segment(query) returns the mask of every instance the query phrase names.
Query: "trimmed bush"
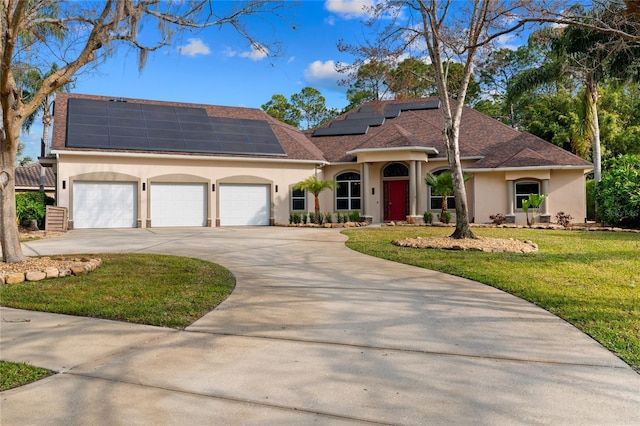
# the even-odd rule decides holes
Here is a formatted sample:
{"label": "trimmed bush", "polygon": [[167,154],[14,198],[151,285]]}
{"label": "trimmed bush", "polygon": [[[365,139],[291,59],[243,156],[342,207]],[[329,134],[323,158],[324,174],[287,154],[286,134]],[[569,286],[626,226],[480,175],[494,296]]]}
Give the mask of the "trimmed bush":
{"label": "trimmed bush", "polygon": [[429,211],[425,211],[423,214],[423,219],[425,224],[432,224],[433,222],[433,212]]}
{"label": "trimmed bush", "polygon": [[446,211],[441,212],[440,217],[440,222],[446,224],[450,223],[452,216],[451,212],[448,211],[448,210],[444,210]]}
{"label": "trimmed bush", "polygon": [[359,210],[354,210],[349,212],[348,213],[348,217],[349,221],[354,222],[359,222],[360,218],[360,214]]}

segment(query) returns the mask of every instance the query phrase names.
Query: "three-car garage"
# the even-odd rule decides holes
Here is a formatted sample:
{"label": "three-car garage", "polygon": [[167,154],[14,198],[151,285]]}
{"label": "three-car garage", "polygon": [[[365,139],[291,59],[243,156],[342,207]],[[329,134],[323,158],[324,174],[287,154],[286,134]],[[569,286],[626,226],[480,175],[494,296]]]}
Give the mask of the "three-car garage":
{"label": "three-car garage", "polygon": [[[72,220],[73,228],[134,228],[140,226],[139,216],[146,214],[146,223],[148,227],[198,227],[211,226],[209,208],[212,200],[218,208],[213,210],[217,218],[216,225],[221,226],[244,226],[269,225],[271,217],[271,185],[267,184],[223,183],[219,185],[216,199],[215,183],[211,191],[208,183],[156,182],[151,181],[148,186],[149,190],[147,195],[146,183],[141,185],[137,182],[125,182],[75,181],[73,185]],[[147,208],[140,208],[145,200]],[[149,197],[144,200],[139,197]]]}

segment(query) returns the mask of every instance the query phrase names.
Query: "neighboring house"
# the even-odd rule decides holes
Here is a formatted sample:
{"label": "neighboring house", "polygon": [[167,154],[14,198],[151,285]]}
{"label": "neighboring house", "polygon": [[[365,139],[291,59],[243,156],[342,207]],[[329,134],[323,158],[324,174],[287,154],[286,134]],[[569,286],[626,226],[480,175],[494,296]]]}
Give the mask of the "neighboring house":
{"label": "neighboring house", "polygon": [[[340,188],[320,194],[322,212],[358,210],[374,222],[421,217],[424,210],[440,210],[440,197],[432,197],[423,180],[427,172],[439,172],[447,168],[442,136],[442,119],[437,100],[389,101],[369,104],[341,116],[317,130],[304,132],[274,119],[258,109],[127,99],[60,93],[56,99],[52,153],[56,155],[58,205],[69,208],[69,228],[270,225],[287,222],[292,211],[313,211],[313,195],[290,190],[294,184],[316,173],[320,179],[338,180]],[[470,213],[475,222],[490,222],[489,215],[501,212],[517,222],[525,222],[520,203],[530,192],[547,193],[549,197],[542,207],[542,220],[561,210],[581,221],[585,216],[585,174],[592,168],[591,164],[534,136],[521,133],[469,108],[465,108],[460,140],[464,172],[474,177],[467,184]]]}
{"label": "neighboring house", "polygon": [[[50,197],[55,197],[55,177],[52,168],[46,167],[42,167],[40,163],[33,163],[26,166],[18,166],[15,170],[15,187],[16,193],[27,192],[37,192],[41,190],[41,186],[46,195]],[[45,172],[44,179],[41,179],[41,175],[43,168]]]}

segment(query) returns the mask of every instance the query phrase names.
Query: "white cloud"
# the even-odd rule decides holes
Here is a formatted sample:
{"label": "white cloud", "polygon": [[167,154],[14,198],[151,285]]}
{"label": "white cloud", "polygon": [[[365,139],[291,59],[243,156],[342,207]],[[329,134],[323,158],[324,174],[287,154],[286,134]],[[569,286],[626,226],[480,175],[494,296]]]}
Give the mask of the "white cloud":
{"label": "white cloud", "polygon": [[328,16],[324,21],[327,25],[331,26],[335,26],[335,17],[333,16]]}
{"label": "white cloud", "polygon": [[369,14],[369,8],[375,5],[374,4],[373,0],[325,0],[325,9],[346,19],[354,19],[370,15]]}
{"label": "white cloud", "polygon": [[195,38],[188,39],[188,44],[178,47],[178,52],[182,55],[188,56],[207,55],[212,54],[209,48],[201,39]]}
{"label": "white cloud", "polygon": [[336,63],[332,60],[324,61],[317,60],[312,63],[305,69],[304,74],[305,80],[310,84],[317,88],[321,88],[333,90],[339,90],[338,80],[343,79],[345,76],[336,70]]}
{"label": "white cloud", "polygon": [[246,52],[243,52],[239,54],[240,57],[247,58],[256,61],[262,60],[268,56],[268,49],[264,46],[258,43],[252,43],[251,50]]}
{"label": "white cloud", "polygon": [[505,34],[500,36],[496,40],[496,46],[499,48],[506,48],[512,50],[516,50],[522,44],[514,34]]}

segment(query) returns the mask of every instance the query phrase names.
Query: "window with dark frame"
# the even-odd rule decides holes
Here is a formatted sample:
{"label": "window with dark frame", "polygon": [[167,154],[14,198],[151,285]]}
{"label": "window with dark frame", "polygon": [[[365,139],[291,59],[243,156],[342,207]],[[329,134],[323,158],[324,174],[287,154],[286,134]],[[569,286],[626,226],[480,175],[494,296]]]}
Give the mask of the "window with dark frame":
{"label": "window with dark frame", "polygon": [[522,209],[522,201],[528,199],[530,194],[540,195],[540,183],[533,181],[522,181],[515,183],[515,204],[516,209]]}
{"label": "window with dark frame", "polygon": [[[429,187],[429,210],[442,210],[442,195],[435,195],[431,187]],[[450,195],[447,199],[447,210],[455,210],[455,197]],[[443,169],[437,171],[431,172],[434,176],[438,176],[444,172],[448,171],[448,169]]]}
{"label": "window with dark frame", "polygon": [[291,211],[306,211],[306,191],[299,189],[291,189]]}
{"label": "window with dark frame", "polygon": [[339,185],[335,192],[336,196],[336,210],[342,210],[346,211],[353,210],[361,210],[361,187],[360,174],[355,172],[346,172],[336,176],[336,181]]}

